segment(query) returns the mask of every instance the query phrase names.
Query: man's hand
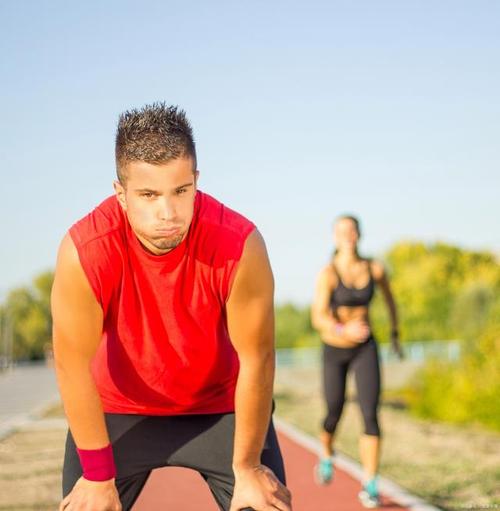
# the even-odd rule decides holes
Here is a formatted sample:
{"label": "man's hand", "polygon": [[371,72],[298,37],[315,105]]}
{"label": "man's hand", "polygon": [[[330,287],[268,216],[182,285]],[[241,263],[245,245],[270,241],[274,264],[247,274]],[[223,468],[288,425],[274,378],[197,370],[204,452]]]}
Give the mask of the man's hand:
{"label": "man's hand", "polygon": [[114,479],[106,481],[89,481],[81,477],[75,484],[72,490],[62,501],[58,511],[85,511],[89,510],[96,511],[121,511],[122,507],[119,498],[118,492],[115,485]]}
{"label": "man's hand", "polygon": [[290,492],[277,478],[271,469],[263,465],[258,465],[256,467],[235,471],[235,484],[233,497],[231,503],[230,511],[239,511],[243,509],[250,508],[256,511],[291,511],[291,496]]}
{"label": "man's hand", "polygon": [[370,334],[370,328],[365,321],[356,320],[352,320],[345,323],[342,333],[342,336],[349,341],[357,343],[361,343],[366,341]]}

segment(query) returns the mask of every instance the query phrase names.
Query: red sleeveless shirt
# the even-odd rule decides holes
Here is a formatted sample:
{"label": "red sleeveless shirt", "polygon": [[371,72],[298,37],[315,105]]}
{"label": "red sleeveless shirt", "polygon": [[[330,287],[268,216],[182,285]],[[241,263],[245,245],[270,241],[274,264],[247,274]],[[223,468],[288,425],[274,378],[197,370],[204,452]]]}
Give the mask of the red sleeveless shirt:
{"label": "red sleeveless shirt", "polygon": [[194,213],[188,234],[180,245],[164,255],[156,256],[146,251],[139,242],[115,196],[108,198],[89,214],[72,226],[69,231],[78,252],[82,267],[104,313],[103,337],[90,367],[106,412],[152,415],[202,414],[234,411],[234,393],[239,367],[238,358],[228,335],[225,312],[225,305],[245,241],[255,227],[253,223],[208,195],[198,191],[195,198]]}

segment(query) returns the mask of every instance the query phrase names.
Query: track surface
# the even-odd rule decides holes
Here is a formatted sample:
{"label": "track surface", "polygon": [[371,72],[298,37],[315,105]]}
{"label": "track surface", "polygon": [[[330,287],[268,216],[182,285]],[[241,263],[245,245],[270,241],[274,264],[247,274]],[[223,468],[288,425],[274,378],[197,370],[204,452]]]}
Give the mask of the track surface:
{"label": "track surface", "polygon": [[[357,497],[360,487],[359,482],[338,468],[335,473],[335,481],[331,485],[322,487],[315,484],[313,477],[313,469],[316,459],[314,454],[290,438],[283,432],[279,432],[280,444],[285,462],[288,486],[293,496],[293,511],[360,511],[365,509],[359,502]],[[219,511],[215,503],[207,486],[199,474],[189,469],[171,467],[154,470],[133,508],[134,511]],[[409,509],[399,506],[383,495],[381,509],[395,511]]]}

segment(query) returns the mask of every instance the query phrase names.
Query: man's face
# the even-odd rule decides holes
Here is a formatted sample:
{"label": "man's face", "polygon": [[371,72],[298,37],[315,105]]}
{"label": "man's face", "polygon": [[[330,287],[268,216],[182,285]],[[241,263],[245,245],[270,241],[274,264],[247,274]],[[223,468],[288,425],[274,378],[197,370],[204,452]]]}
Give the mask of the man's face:
{"label": "man's face", "polygon": [[145,248],[155,255],[162,255],[179,245],[186,236],[193,217],[194,204],[198,171],[194,172],[194,164],[192,159],[188,157],[183,157],[160,164],[151,164],[139,161],[129,162],[125,170],[126,182],[124,186],[116,180],[113,185],[120,204],[125,211],[133,231]]}

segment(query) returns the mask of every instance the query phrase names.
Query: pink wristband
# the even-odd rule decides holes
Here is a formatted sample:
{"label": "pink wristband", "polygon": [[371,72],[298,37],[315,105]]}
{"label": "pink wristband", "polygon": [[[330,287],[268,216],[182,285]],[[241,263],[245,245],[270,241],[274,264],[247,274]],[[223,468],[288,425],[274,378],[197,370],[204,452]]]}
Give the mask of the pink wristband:
{"label": "pink wristband", "polygon": [[111,479],[116,476],[116,470],[112,448],[111,444],[101,449],[87,450],[76,448],[79,456],[84,478],[91,481],[103,481]]}
{"label": "pink wristband", "polygon": [[336,323],[334,327],[335,328],[335,332],[337,335],[341,335],[344,329],[344,325],[341,323]]}

